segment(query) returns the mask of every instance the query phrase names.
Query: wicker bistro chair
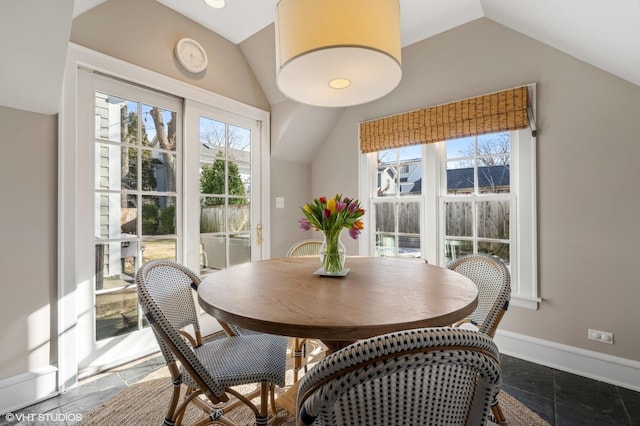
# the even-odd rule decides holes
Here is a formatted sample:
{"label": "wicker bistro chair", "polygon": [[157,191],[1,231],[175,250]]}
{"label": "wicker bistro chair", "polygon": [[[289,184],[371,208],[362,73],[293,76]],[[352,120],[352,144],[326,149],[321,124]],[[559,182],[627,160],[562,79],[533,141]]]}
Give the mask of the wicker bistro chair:
{"label": "wicker bistro chair", "polygon": [[478,332],[448,327],[400,331],[359,341],[324,358],[302,378],[298,389],[297,414],[298,424],[320,426],[357,425],[380,426],[409,425],[485,425],[493,401],[499,392],[501,379],[497,348],[490,337]]}
{"label": "wicker bistro chair", "polygon": [[303,240],[296,243],[287,251],[286,257],[301,256],[319,256],[320,248],[323,242],[324,241],[319,240],[307,239],[308,240]]}
{"label": "wicker bistro chair", "polygon": [[[473,329],[485,334],[492,338],[495,334],[498,325],[508,308],[511,293],[510,280],[510,273],[503,261],[496,257],[483,254],[470,254],[458,258],[449,263],[446,267],[469,278],[478,286],[479,292],[477,309],[467,318],[458,322],[453,326]],[[506,420],[496,399],[492,408],[495,419],[499,424],[505,424]]]}
{"label": "wicker bistro chair", "polygon": [[[227,412],[243,403],[250,407],[256,415],[256,425],[267,425],[269,391],[273,392],[273,385],[284,386],[287,342],[286,337],[263,334],[247,336],[227,336],[203,343],[191,287],[201,282],[198,275],[184,266],[172,261],[156,260],[147,263],[140,267],[136,275],[140,304],[154,331],[172,377],[174,387],[164,425],[181,425],[187,406],[192,402],[208,413],[208,417],[196,421],[196,426],[215,422],[226,425],[236,425],[233,421],[223,415]],[[231,386],[260,383],[260,408],[250,401],[257,394],[243,395]],[[181,382],[187,385],[187,391],[184,399],[180,401]],[[229,401],[229,394],[239,399],[235,403],[223,405]],[[272,409],[275,414],[275,404],[272,398]],[[192,334],[184,329],[192,329]]]}
{"label": "wicker bistro chair", "polygon": [[473,324],[481,332],[493,337],[500,321],[508,308],[511,292],[510,283],[511,279],[509,271],[504,263],[499,258],[483,254],[470,254],[458,258],[447,265],[448,269],[455,271],[471,279],[478,287],[479,292],[477,308],[464,322]]}
{"label": "wicker bistro chair", "polygon": [[[294,365],[293,376],[294,382],[298,380],[299,372],[302,367],[303,359],[306,360],[306,346],[307,342],[313,342],[317,346],[321,346],[320,342],[314,340],[312,341],[305,338],[293,337],[291,345],[291,353],[294,357]],[[311,239],[306,239],[295,243],[287,252],[286,257],[311,256],[319,256],[320,251],[323,241]],[[307,366],[305,362],[304,368],[307,372]]]}

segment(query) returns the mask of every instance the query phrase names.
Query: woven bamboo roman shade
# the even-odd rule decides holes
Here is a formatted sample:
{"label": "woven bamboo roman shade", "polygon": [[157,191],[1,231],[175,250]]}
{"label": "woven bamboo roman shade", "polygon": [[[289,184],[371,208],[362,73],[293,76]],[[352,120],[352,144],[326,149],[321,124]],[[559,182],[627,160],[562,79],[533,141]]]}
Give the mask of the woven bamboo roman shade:
{"label": "woven bamboo roman shade", "polygon": [[423,144],[476,135],[521,129],[530,126],[527,112],[528,104],[528,94],[527,85],[516,88],[441,105],[360,123],[360,150],[365,153],[418,144]]}

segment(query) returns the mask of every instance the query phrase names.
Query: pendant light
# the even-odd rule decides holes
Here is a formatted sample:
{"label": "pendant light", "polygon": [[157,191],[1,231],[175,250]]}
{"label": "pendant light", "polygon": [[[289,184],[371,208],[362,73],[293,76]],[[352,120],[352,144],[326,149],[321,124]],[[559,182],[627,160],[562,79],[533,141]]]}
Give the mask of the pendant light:
{"label": "pendant light", "polygon": [[389,93],[399,84],[402,75],[401,62],[400,11],[399,0],[280,0],[276,7],[275,27],[276,33],[276,46],[277,86],[286,95],[292,99],[305,104],[328,107],[342,107],[370,102]]}

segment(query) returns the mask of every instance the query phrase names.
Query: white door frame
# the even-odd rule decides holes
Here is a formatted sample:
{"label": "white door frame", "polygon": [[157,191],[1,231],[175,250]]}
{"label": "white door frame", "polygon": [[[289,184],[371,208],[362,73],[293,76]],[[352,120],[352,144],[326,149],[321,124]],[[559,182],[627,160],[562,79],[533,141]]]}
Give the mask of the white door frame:
{"label": "white door frame", "polygon": [[77,340],[84,337],[78,334],[78,317],[88,313],[79,309],[78,301],[87,296],[86,292],[91,290],[93,272],[89,266],[93,264],[92,260],[80,262],[78,257],[83,256],[79,241],[86,236],[79,235],[77,223],[85,218],[81,213],[80,199],[77,194],[80,141],[77,136],[78,120],[78,69],[82,68],[98,72],[218,108],[262,122],[260,135],[262,155],[260,159],[261,172],[262,236],[264,243],[260,246],[261,258],[270,258],[270,243],[269,226],[263,226],[269,223],[269,149],[270,121],[268,112],[239,102],[89,49],[70,43],[67,56],[59,120],[58,177],[58,270],[57,335],[58,351],[58,391],[62,392],[77,385],[79,360],[76,351]]}

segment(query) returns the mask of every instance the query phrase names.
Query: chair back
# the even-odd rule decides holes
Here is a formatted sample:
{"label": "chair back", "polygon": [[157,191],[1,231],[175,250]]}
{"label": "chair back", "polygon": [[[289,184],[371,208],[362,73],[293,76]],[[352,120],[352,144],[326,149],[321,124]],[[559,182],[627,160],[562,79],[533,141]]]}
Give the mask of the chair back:
{"label": "chair back", "polygon": [[286,257],[304,256],[308,256],[319,255],[321,245],[322,245],[324,241],[318,240],[307,239],[309,240],[303,240],[296,243],[287,251]]}
{"label": "chair back", "polygon": [[502,317],[508,308],[511,292],[510,284],[511,280],[510,273],[503,261],[496,257],[483,254],[468,254],[460,257],[448,264],[447,268],[468,277],[478,286],[479,291],[477,308],[469,317],[478,328],[480,332],[493,336]]}
{"label": "chair back", "polygon": [[[175,363],[176,358],[201,389],[207,389],[216,396],[224,395],[224,388],[215,383],[194,352],[192,347],[200,346],[202,342],[195,304],[193,298],[192,285],[196,286],[200,281],[199,276],[188,268],[176,262],[165,260],[154,260],[141,266],[136,275],[139,299],[143,310],[154,331],[160,347],[168,365]],[[185,332],[184,328],[192,325],[194,335]]]}
{"label": "chair back", "polygon": [[491,338],[487,335],[469,330],[443,327],[401,331],[359,341],[324,358],[301,379],[297,399],[297,418],[301,423],[326,426],[349,425],[388,426],[401,425],[484,425],[500,387],[499,353]]}

